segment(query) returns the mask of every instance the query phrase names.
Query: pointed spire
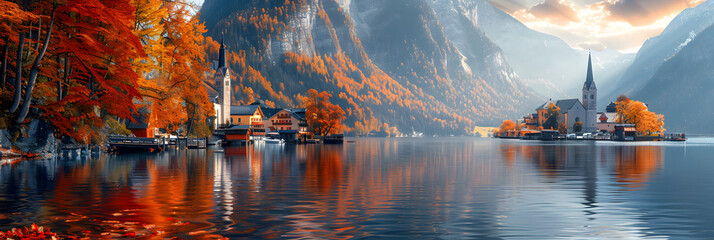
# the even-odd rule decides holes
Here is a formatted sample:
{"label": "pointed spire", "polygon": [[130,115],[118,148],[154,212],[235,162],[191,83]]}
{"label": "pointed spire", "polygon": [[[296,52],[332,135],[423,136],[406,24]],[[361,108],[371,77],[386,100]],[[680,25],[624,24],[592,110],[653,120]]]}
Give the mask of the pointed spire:
{"label": "pointed spire", "polygon": [[219,60],[218,64],[217,69],[220,69],[224,67],[227,67],[227,63],[225,47],[224,42],[224,34],[222,33],[221,39],[221,43],[219,51]]}
{"label": "pointed spire", "polygon": [[594,82],[592,67],[591,55],[589,51],[588,59],[588,63],[587,74],[585,84],[584,84],[586,89],[590,89]]}

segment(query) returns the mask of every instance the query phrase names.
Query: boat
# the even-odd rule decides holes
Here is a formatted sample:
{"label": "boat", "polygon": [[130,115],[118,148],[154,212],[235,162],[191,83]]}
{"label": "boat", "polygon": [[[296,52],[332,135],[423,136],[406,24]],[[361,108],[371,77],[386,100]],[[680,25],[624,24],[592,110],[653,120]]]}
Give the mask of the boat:
{"label": "boat", "polygon": [[328,136],[325,136],[323,139],[323,143],[328,144],[342,144],[344,141],[344,135],[342,134],[332,134]]}
{"label": "boat", "polygon": [[280,138],[279,134],[275,133],[268,133],[262,141],[263,142],[266,144],[285,144],[285,140]]}
{"label": "boat", "polygon": [[422,132],[416,132],[412,126],[412,132],[411,137],[414,138],[422,138],[424,136]]}
{"label": "boat", "polygon": [[268,138],[263,140],[263,142],[266,144],[283,144],[286,142],[282,139],[276,139]]}

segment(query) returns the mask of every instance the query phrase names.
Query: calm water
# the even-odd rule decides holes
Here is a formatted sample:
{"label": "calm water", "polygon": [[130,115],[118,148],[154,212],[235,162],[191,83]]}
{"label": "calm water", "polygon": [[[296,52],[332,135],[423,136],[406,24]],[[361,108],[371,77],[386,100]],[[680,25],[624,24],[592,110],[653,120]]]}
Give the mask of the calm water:
{"label": "calm water", "polygon": [[714,139],[692,139],[686,143],[630,143],[594,142],[549,143],[529,141],[465,138],[421,139],[359,139],[343,145],[255,146],[230,148],[222,152],[207,150],[176,151],[156,154],[82,157],[70,157],[54,160],[25,161],[0,167],[0,230],[35,222],[62,233],[78,233],[89,228],[92,234],[113,233],[115,237],[132,230],[141,234],[157,233],[163,237],[298,238],[521,238],[525,239],[582,238],[690,238],[713,239],[714,233]]}

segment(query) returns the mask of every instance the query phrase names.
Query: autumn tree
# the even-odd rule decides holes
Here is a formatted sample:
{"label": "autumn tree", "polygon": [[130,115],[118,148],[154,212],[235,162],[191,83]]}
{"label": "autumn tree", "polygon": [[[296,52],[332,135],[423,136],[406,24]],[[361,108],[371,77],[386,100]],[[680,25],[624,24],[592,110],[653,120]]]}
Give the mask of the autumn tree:
{"label": "autumn tree", "polygon": [[567,132],[567,127],[565,123],[560,123],[558,126],[558,132],[562,134],[566,134]]}
{"label": "autumn tree", "polygon": [[136,7],[136,13],[134,19],[134,34],[140,38],[147,56],[139,61],[134,61],[134,70],[141,75],[139,88],[144,99],[142,104],[149,105],[152,113],[150,121],[156,126],[170,132],[174,132],[183,127],[188,134],[201,137],[211,135],[210,128],[207,124],[207,119],[214,115],[214,109],[203,86],[204,74],[208,69],[205,50],[202,45],[206,42],[202,35],[205,31],[205,27],[198,21],[198,17],[190,13],[195,7],[185,0],[175,1],[149,0],[132,0],[132,4]]}
{"label": "autumn tree", "polygon": [[543,124],[543,128],[546,129],[556,130],[559,126],[558,121],[557,119],[560,113],[561,109],[555,105],[551,103],[550,103],[547,109],[547,111],[545,115],[546,120]]}
{"label": "autumn tree", "polygon": [[616,109],[617,116],[616,120],[618,123],[635,124],[638,134],[647,134],[647,135],[664,131],[663,125],[664,125],[663,116],[650,111],[648,109],[647,105],[641,102],[630,99],[623,95],[617,98]]}
{"label": "autumn tree", "polygon": [[333,96],[325,91],[317,93],[319,92],[314,89],[310,89],[307,96],[303,97],[300,97],[304,108],[306,108],[306,116],[309,127],[316,135],[327,135],[331,133],[338,133],[342,131],[343,126],[342,122],[345,118],[345,111],[339,106],[330,102],[330,97]]}
{"label": "autumn tree", "polygon": [[[3,84],[2,89],[12,89],[13,98],[1,103],[9,115],[14,121],[12,126],[22,126],[35,117],[47,120],[53,124],[58,134],[71,136],[80,142],[88,143],[98,141],[98,130],[104,126],[106,117],[131,118],[135,108],[131,100],[140,96],[136,88],[137,76],[132,70],[131,61],[144,55],[139,40],[132,33],[132,16],[134,9],[127,0],[108,1],[100,0],[73,0],[59,1],[37,0],[22,0],[20,5],[1,0],[0,11],[3,19],[0,28],[7,30],[2,37],[9,51],[13,51],[17,54],[7,54],[7,63],[3,68],[10,71],[9,62],[15,62],[14,71],[3,72],[3,76],[12,76],[9,86]],[[4,13],[9,13],[11,17],[6,17]],[[29,111],[34,107],[39,111]]]}
{"label": "autumn tree", "polygon": [[578,121],[576,121],[573,126],[573,132],[582,132],[583,124],[582,122]]}
{"label": "autumn tree", "polygon": [[516,130],[517,124],[515,123],[511,120],[503,120],[502,124],[499,126],[498,131],[501,132],[505,132],[509,131]]}

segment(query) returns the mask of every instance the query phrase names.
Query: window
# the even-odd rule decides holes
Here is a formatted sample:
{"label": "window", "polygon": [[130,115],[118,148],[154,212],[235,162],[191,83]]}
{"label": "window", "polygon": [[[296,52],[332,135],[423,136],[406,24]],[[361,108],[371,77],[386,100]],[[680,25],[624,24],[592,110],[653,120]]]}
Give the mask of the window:
{"label": "window", "polygon": [[229,86],[230,82],[229,81],[225,81],[225,86]]}
{"label": "window", "polygon": [[594,99],[594,94],[592,94],[591,96],[590,94],[590,99]]}

